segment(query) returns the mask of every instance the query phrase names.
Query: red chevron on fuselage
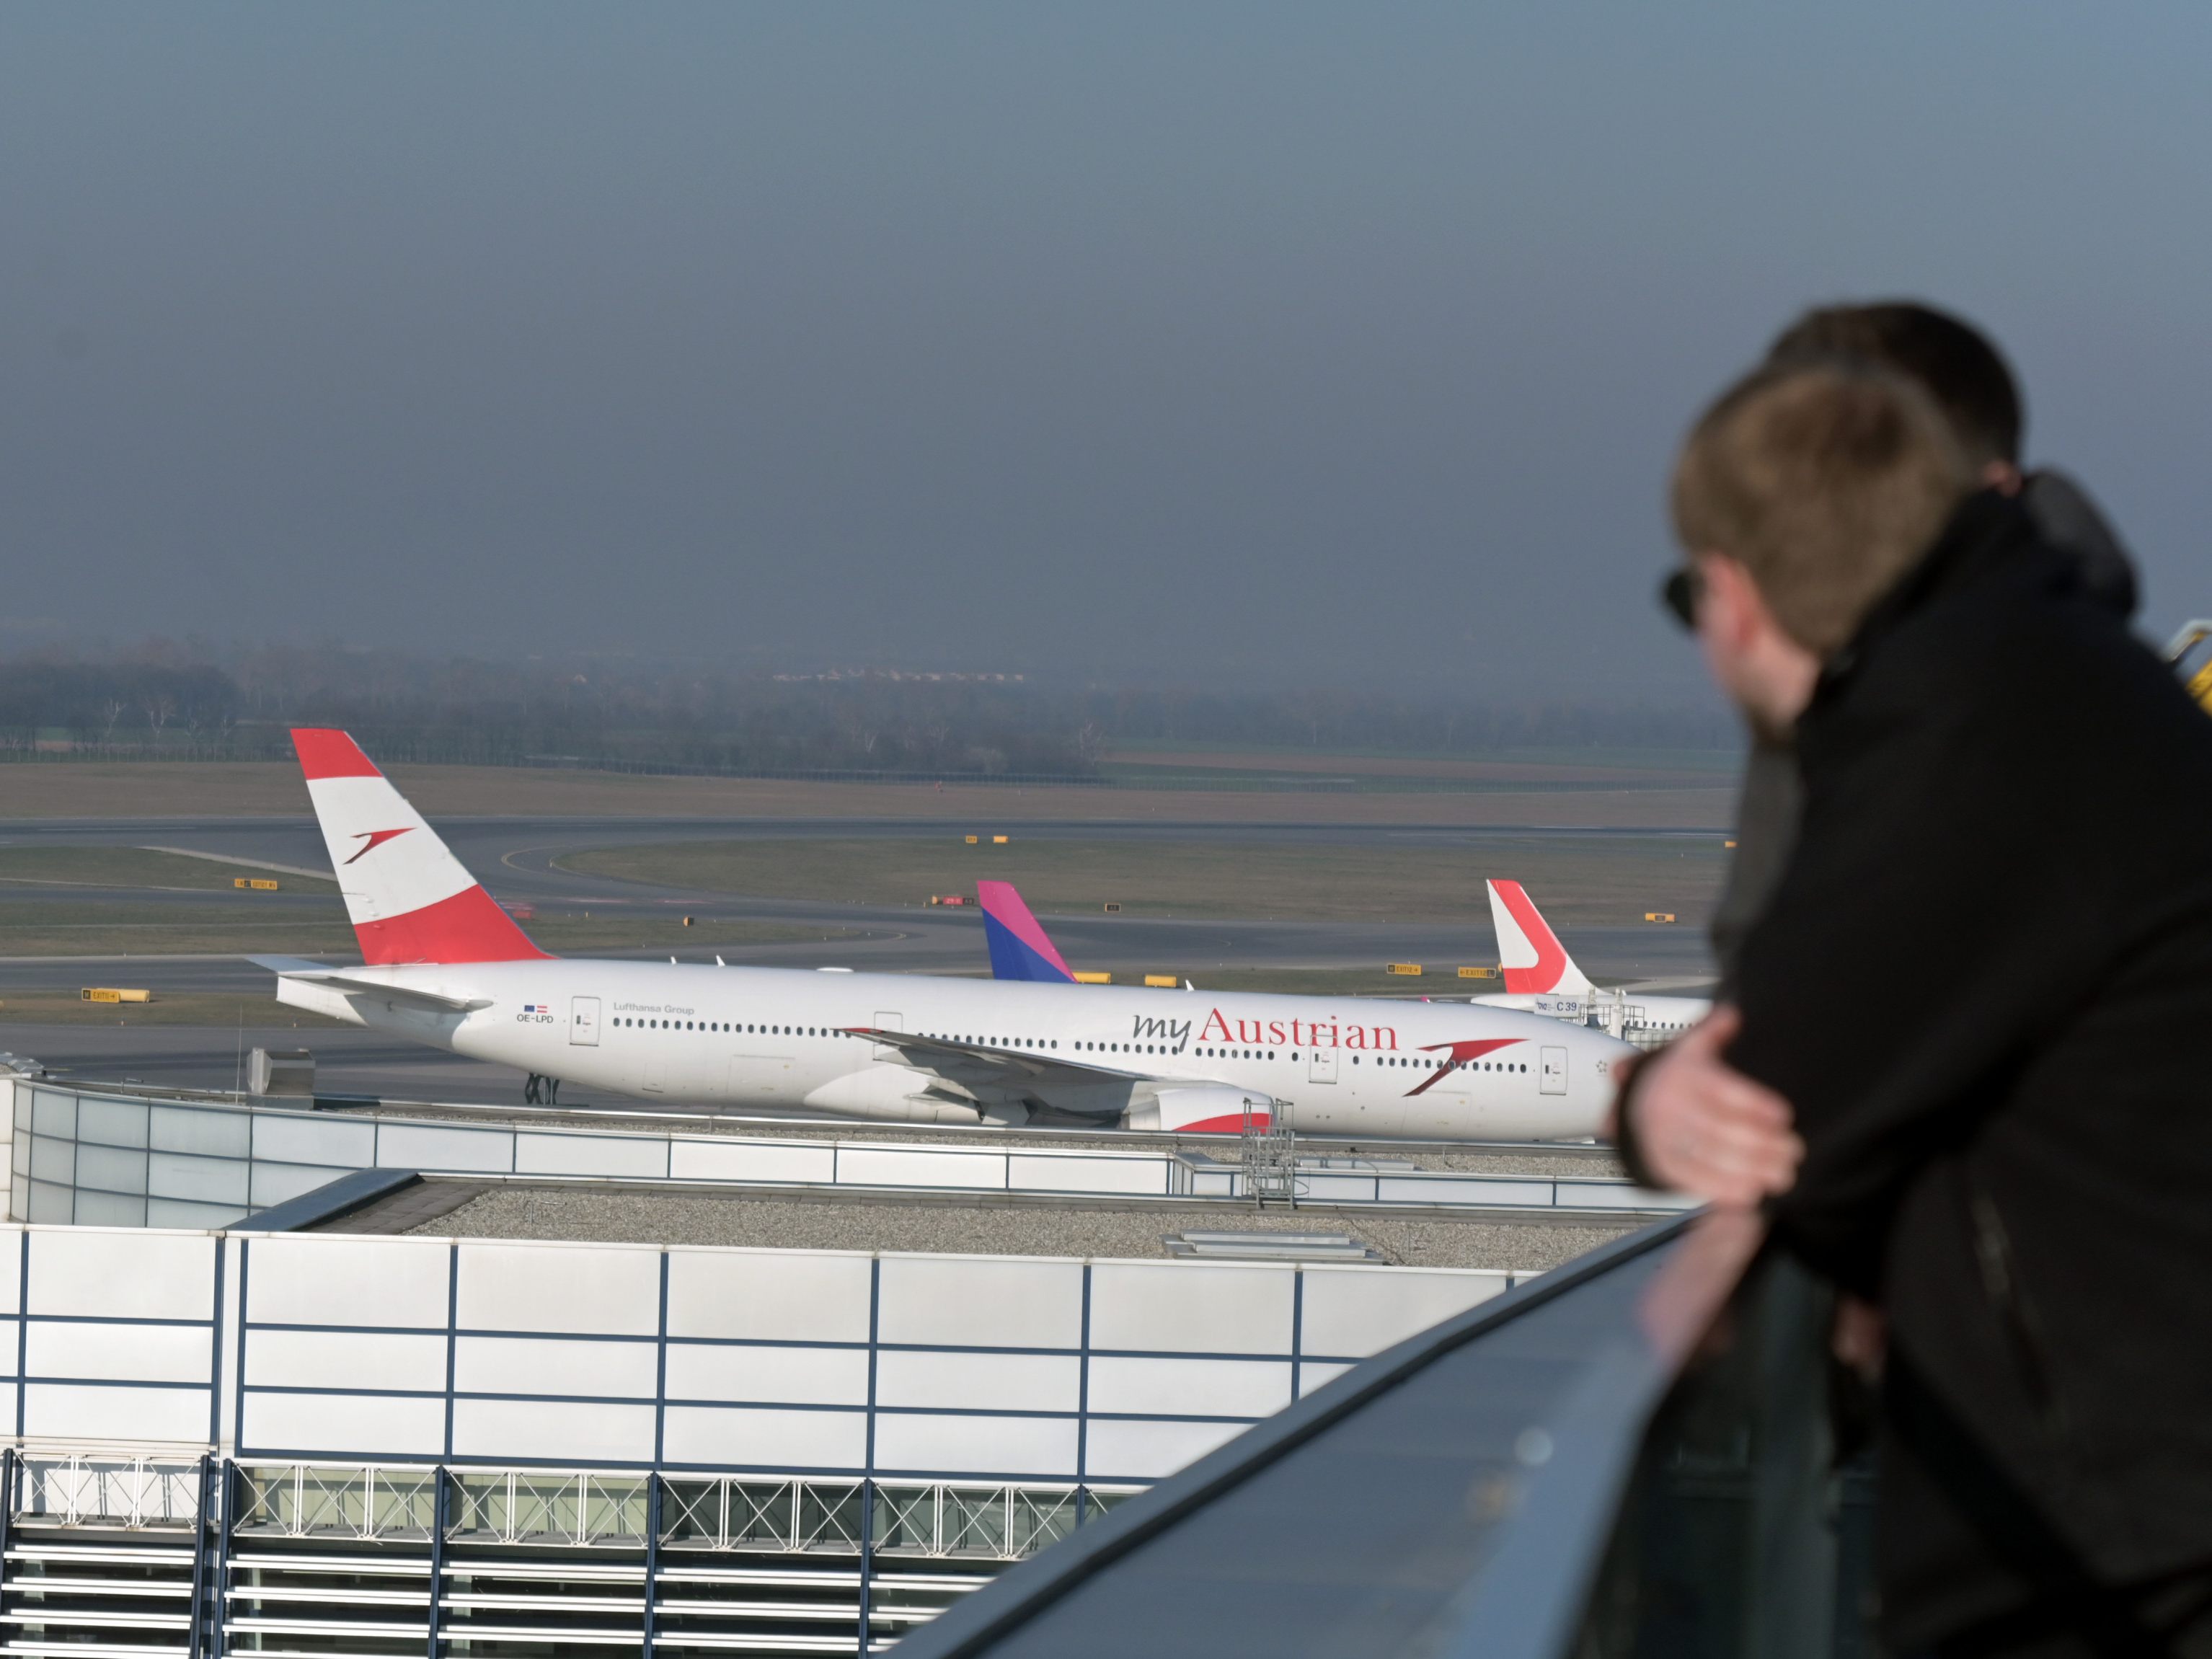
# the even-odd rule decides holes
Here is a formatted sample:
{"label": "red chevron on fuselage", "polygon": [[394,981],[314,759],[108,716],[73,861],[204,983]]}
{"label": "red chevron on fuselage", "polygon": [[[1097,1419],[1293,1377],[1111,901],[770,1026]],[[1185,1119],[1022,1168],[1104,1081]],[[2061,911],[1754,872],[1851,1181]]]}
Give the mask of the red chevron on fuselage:
{"label": "red chevron on fuselage", "polygon": [[1462,1041],[1444,1044],[1425,1045],[1423,1051],[1433,1053],[1449,1049],[1448,1057],[1424,1081],[1407,1092],[1408,1096],[1418,1095],[1430,1088],[1454,1066],[1526,1039],[1520,1038]]}

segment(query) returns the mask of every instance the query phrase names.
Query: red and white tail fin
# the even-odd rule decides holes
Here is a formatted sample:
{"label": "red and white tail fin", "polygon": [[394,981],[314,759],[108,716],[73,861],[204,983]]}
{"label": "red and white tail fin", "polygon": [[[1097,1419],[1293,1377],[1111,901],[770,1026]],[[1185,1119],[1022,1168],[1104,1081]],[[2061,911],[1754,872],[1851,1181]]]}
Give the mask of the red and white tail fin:
{"label": "red and white tail fin", "polygon": [[1506,988],[1509,993],[1582,996],[1593,989],[1518,882],[1492,879],[1486,884]]}
{"label": "red and white tail fin", "polygon": [[295,729],[290,733],[366,963],[373,965],[471,963],[540,958],[548,955],[534,945],[344,732],[329,729]]}

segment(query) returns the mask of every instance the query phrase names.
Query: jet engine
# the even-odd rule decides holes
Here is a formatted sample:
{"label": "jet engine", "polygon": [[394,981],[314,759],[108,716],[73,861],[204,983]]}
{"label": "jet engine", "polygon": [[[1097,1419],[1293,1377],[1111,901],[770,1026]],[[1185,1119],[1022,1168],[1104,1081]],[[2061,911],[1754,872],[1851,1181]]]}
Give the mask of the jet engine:
{"label": "jet engine", "polygon": [[1123,1120],[1126,1127],[1140,1130],[1205,1133],[1239,1133],[1248,1126],[1263,1130],[1273,1122],[1279,1104],[1266,1093],[1218,1085],[1196,1085],[1186,1087],[1162,1086],[1148,1099],[1133,1103]]}
{"label": "jet engine", "polygon": [[[967,1101],[951,1099],[932,1091],[933,1079],[921,1073],[895,1066],[878,1066],[843,1076],[822,1085],[805,1097],[807,1105],[852,1116],[890,1122],[975,1124],[1004,1118]],[[1013,1121],[1027,1117],[1024,1110]]]}

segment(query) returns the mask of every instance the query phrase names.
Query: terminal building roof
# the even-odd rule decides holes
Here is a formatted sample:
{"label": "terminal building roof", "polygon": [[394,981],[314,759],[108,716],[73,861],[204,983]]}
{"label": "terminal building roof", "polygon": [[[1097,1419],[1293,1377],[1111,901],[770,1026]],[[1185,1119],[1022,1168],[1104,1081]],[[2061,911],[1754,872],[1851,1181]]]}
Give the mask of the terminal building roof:
{"label": "terminal building roof", "polygon": [[1340,1235],[1368,1247],[1370,1260],[1405,1266],[1540,1271],[1601,1244],[1641,1220],[1589,1218],[1586,1226],[1487,1220],[1478,1216],[1397,1215],[1335,1206],[1256,1209],[1249,1205],[1069,1203],[1013,1197],[868,1196],[647,1190],[638,1187],[477,1181],[441,1178],[331,1223],[328,1231],[448,1237],[1069,1257],[1163,1259],[1176,1254],[1167,1241],[1190,1231]]}

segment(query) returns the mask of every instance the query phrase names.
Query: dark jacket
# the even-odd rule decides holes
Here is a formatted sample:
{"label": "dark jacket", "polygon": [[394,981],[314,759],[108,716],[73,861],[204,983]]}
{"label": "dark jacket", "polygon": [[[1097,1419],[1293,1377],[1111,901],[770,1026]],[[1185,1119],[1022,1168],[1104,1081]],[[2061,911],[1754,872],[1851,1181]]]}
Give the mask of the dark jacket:
{"label": "dark jacket", "polygon": [[1742,1030],[1729,1058],[1791,1099],[1808,1152],[1796,1187],[1774,1206],[1778,1237],[1816,1268],[1884,1306],[1894,1353],[2103,1578],[2127,1581],[2212,1560],[2212,1115],[2204,1078],[2212,1023],[2212,724],[2082,580],[2078,561],[2044,540],[2021,503],[1987,493],[1967,501],[1938,545],[1830,665],[1796,731],[1805,799],[1796,848],[1741,957]]}
{"label": "dark jacket", "polygon": [[[1708,930],[1719,969],[1717,997],[1733,1001],[1741,945],[1764,910],[1789,860],[1802,800],[1795,755],[1790,742],[1753,736],[1739,795],[1735,851]],[[2068,556],[2081,593],[2124,623],[2131,618],[2138,605],[2138,586],[2131,561],[2115,532],[2086,490],[2068,474],[2047,468],[2026,476],[2018,498],[2043,539]]]}
{"label": "dark jacket", "polygon": [[1753,733],[1737,802],[1735,853],[1729,861],[1723,888],[1708,927],[1719,975],[1715,994],[1719,1001],[1735,1001],[1742,945],[1770,902],[1794,848],[1802,797],[1793,744],[1785,740]]}

